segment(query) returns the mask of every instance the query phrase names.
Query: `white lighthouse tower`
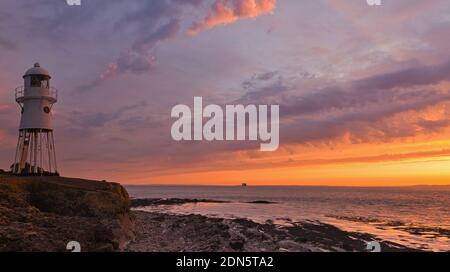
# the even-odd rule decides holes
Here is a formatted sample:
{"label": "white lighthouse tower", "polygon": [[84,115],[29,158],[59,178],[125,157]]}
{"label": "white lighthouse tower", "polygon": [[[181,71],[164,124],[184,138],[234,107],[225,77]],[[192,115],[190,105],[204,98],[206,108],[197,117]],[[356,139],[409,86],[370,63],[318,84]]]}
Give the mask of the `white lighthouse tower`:
{"label": "white lighthouse tower", "polygon": [[50,81],[51,77],[48,71],[36,63],[33,67],[28,70],[23,77],[24,81],[24,86],[16,88],[15,93],[16,102],[21,106],[21,118],[19,130],[19,136],[12,172],[18,175],[58,175],[53,133],[53,124],[52,107],[57,101],[58,90],[50,86]]}

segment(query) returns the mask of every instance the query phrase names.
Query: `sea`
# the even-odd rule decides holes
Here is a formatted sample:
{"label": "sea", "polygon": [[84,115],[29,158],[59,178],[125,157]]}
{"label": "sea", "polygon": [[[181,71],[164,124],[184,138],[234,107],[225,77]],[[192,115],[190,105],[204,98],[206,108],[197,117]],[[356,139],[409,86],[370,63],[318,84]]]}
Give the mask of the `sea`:
{"label": "sea", "polygon": [[[166,205],[142,207],[136,209],[151,212],[161,212],[173,214],[199,214],[212,217],[229,218],[245,218],[260,223],[270,223],[289,226],[293,222],[303,221],[328,223],[346,231],[369,233],[380,239],[393,242],[413,248],[431,251],[450,251],[450,186],[379,187],[320,187],[298,186],[183,186],[150,185],[152,186],[127,186],[126,188],[132,198],[178,198],[220,200],[226,203],[191,203],[180,205]],[[252,203],[256,201],[271,202],[268,204]]]}

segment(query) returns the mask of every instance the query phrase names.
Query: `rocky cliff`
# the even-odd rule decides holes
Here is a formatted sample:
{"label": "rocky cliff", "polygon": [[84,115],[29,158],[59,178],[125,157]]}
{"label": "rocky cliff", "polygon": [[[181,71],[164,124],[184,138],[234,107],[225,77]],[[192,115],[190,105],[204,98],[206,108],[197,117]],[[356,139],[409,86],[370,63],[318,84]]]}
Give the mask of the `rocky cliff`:
{"label": "rocky cliff", "polygon": [[130,201],[127,191],[119,184],[107,182],[57,177],[17,177],[0,173],[0,251],[66,251],[67,242],[76,241],[80,243],[82,251],[110,251],[122,249],[133,236],[134,222],[129,211]]}

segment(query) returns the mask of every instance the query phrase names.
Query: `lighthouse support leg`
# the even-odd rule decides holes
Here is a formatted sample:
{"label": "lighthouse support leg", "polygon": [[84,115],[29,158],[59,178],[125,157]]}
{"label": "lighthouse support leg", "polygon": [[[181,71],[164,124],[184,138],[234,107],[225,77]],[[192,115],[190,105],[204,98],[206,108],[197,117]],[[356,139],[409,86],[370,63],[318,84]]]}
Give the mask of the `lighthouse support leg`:
{"label": "lighthouse support leg", "polygon": [[14,161],[14,165],[13,163],[12,168],[11,170],[13,174],[18,174],[19,167],[18,162],[18,156],[21,145],[22,131],[20,131],[19,134],[18,140],[16,148],[15,156]]}
{"label": "lighthouse support leg", "polygon": [[51,148],[49,132],[47,132],[46,135],[46,144],[48,155],[48,160],[49,172],[52,172],[52,163]]}
{"label": "lighthouse support leg", "polygon": [[57,174],[58,174],[57,165],[56,155],[56,151],[54,142],[54,138],[53,131],[49,132],[51,133],[51,141],[52,151],[54,166],[54,172],[52,173]]}
{"label": "lighthouse support leg", "polygon": [[23,131],[23,133],[21,141],[21,152],[20,156],[19,165],[18,174],[22,174],[24,170],[25,167],[26,169],[26,163],[28,156],[28,148],[30,143],[28,142],[30,141],[29,137],[29,133],[26,132],[28,131]]}
{"label": "lighthouse support leg", "polygon": [[12,168],[12,173],[18,175],[58,175],[56,160],[56,153],[54,141],[54,137],[52,131],[42,130],[21,130],[19,134],[14,161]]}

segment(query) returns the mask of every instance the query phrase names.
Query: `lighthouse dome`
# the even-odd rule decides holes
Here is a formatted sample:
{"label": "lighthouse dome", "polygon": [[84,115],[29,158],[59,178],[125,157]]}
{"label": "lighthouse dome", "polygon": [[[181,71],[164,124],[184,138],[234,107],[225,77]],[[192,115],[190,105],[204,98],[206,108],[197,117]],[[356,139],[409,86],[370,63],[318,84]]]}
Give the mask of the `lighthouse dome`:
{"label": "lighthouse dome", "polygon": [[42,68],[39,63],[35,63],[33,67],[27,70],[24,76],[23,77],[34,75],[39,75],[46,76],[50,78],[51,78],[50,74],[49,73],[46,69]]}

